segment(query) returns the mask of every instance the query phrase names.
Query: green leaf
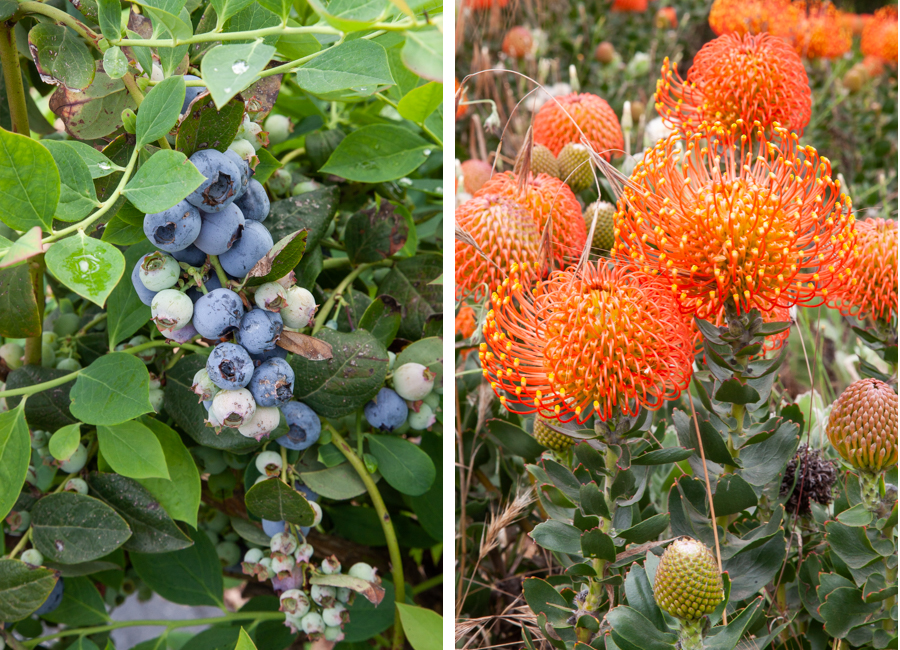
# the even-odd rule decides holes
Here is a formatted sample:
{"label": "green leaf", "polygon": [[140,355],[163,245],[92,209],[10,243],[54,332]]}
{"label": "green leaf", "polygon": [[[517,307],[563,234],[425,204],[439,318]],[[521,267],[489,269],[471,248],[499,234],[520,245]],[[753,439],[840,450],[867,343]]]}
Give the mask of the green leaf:
{"label": "green leaf", "polygon": [[429,82],[410,91],[399,101],[397,109],[401,116],[415,123],[420,124],[440,106],[442,102],[443,84],[435,82]]}
{"label": "green leaf", "polygon": [[371,96],[394,84],[389,65],[386,51],[381,45],[365,39],[355,39],[330,48],[298,68],[295,74],[297,84],[305,91],[323,100],[338,101],[356,100]]}
{"label": "green leaf", "polygon": [[786,466],[796,451],[799,443],[798,428],[795,422],[787,421],[782,421],[773,435],[762,442],[741,448],[740,458],[744,467],[737,473],[753,486],[760,487],[767,485],[782,474]]}
{"label": "green leaf", "polygon": [[616,555],[615,546],[610,536],[605,533],[598,528],[595,528],[581,533],[579,543],[580,544],[579,551],[585,558],[594,558],[607,560],[614,563]]}
{"label": "green leaf", "polygon": [[740,476],[733,474],[726,474],[719,479],[713,498],[713,505],[717,516],[736,514],[746,509],[756,506],[758,502],[758,498],[752,487]]}
{"label": "green leaf", "polygon": [[342,177],[351,181],[370,183],[377,183],[399,179],[415,171],[428,157],[435,146],[409,130],[399,126],[384,124],[376,124],[363,127],[352,132],[342,140],[320,171]]}
{"label": "green leaf", "polygon": [[125,266],[124,256],[111,244],[87,236],[84,231],[80,231],[53,244],[47,252],[45,258],[48,271],[64,285],[79,295],[102,307],[124,272]]}
{"label": "green leaf", "polygon": [[341,31],[348,32],[360,31],[368,28],[384,16],[387,6],[385,0],[331,0],[326,9],[319,0],[309,0],[308,4],[312,7],[315,12],[331,26]]}
{"label": "green leaf", "polygon": [[223,581],[221,567],[214,546],[205,532],[190,530],[188,534],[194,544],[186,549],[156,554],[130,553],[129,557],[135,570],[143,581],[163,598],[174,603],[193,606],[209,605],[223,608]]}
{"label": "green leaf", "polygon": [[98,425],[110,425],[125,422],[145,413],[154,412],[149,400],[149,374],[145,365],[133,355],[121,352],[104,355],[80,373],[70,394],[71,400],[70,409],[75,417],[84,423]]}
{"label": "green leaf", "polygon": [[344,233],[344,241],[351,264],[369,263],[381,261],[399,252],[405,246],[409,229],[404,218],[389,201],[382,201],[380,206],[361,210],[353,215],[348,221]]}
{"label": "green leaf", "polygon": [[216,46],[205,54],[201,63],[201,75],[217,107],[221,108],[235,95],[255,81],[275,53],[275,48],[260,40],[247,44]]}
{"label": "green leaf", "polygon": [[[225,31],[235,33],[280,26],[283,22],[278,16],[264,7],[259,3],[252,3],[230,19],[225,26]],[[260,39],[263,43],[269,46],[274,46],[279,38],[278,34],[271,34]],[[228,41],[233,44],[251,44],[255,42],[252,38],[244,40]]]}
{"label": "green leaf", "polygon": [[121,112],[126,108],[136,109],[135,102],[128,93],[121,79],[112,79],[102,71],[102,62],[98,61],[94,81],[85,89],[80,91],[59,86],[50,98],[49,107],[64,123],[69,134],[79,139],[88,140],[106,137],[122,126]]}
{"label": "green leaf", "polygon": [[156,250],[150,241],[145,241],[130,247],[125,253],[125,268],[128,272],[124,274],[108,297],[107,310],[108,315],[107,326],[109,349],[114,349],[116,345],[135,334],[151,317],[150,307],[144,304],[137,295],[131,280],[131,271],[143,255]]}
{"label": "green leaf", "polygon": [[299,230],[278,241],[266,255],[251,270],[248,276],[247,286],[257,286],[269,282],[274,282],[290,273],[300,262],[306,249],[306,243],[308,232],[304,230]]}
{"label": "green leaf", "polygon": [[149,491],[136,481],[118,474],[93,472],[89,475],[88,482],[94,494],[117,511],[129,525],[132,531],[132,536],[124,545],[125,550],[146,553],[159,553],[186,548],[192,544],[191,540],[180,530],[165,510]]}
{"label": "green leaf", "polygon": [[138,209],[146,214],[160,212],[176,205],[197,188],[205,178],[187,158],[184,153],[172,150],[162,150],[155,153],[128,182],[123,192],[127,199]]}
{"label": "green leaf", "polygon": [[31,567],[18,560],[8,559],[0,559],[0,620],[11,622],[17,621],[25,618],[42,605],[52,591],[58,579],[53,572],[45,568]]}
{"label": "green leaf", "polygon": [[179,117],[186,93],[184,78],[179,75],[166,78],[151,89],[142,102],[137,114],[136,127],[137,146],[141,147],[166,136],[174,127]]}
{"label": "green leaf", "polygon": [[35,25],[28,34],[28,43],[37,68],[45,82],[55,82],[73,90],[81,90],[90,85],[94,78],[95,68],[90,52],[78,34],[65,26],[46,22]]}
{"label": "green leaf", "polygon": [[547,581],[537,578],[526,578],[522,583],[524,599],[531,610],[536,614],[543,614],[555,626],[566,627],[572,608],[570,603]]}
{"label": "green leaf", "polygon": [[432,610],[397,602],[396,606],[407,639],[414,650],[440,650],[443,646],[442,642],[443,620],[441,616]]}
{"label": "green leaf", "polygon": [[347,500],[365,493],[367,488],[351,465],[346,462],[329,467],[313,459],[304,458],[301,465],[297,466],[302,482],[317,494],[330,499],[339,500]]}
{"label": "green leaf", "polygon": [[853,527],[867,526],[872,522],[873,514],[865,504],[861,503],[848,509],[843,511],[836,516],[837,521],[838,521],[846,526]]}
{"label": "green leaf", "polygon": [[879,603],[864,603],[860,589],[841,586],[830,593],[820,607],[819,611],[825,622],[825,629],[828,634],[836,638],[845,638],[851,629],[866,622],[869,616],[879,608]]}
{"label": "green leaf", "polygon": [[571,554],[578,555],[582,552],[581,540],[582,532],[574,526],[555,520],[548,520],[537,525],[529,534],[537,544],[549,550]]}
{"label": "green leaf", "polygon": [[135,479],[154,496],[173,519],[184,521],[193,527],[197,525],[198,510],[201,497],[201,485],[200,474],[192,456],[177,433],[165,424],[153,418],[145,416],[140,421],[154,433],[163,450],[170,479],[153,478]]}
{"label": "green leaf", "polygon": [[42,497],[32,509],[33,543],[46,559],[64,564],[74,564],[98,559],[118,548],[132,535],[128,523],[111,508],[97,499],[72,492],[61,492]]}
{"label": "green leaf", "polygon": [[693,454],[693,450],[678,447],[660,449],[648,452],[631,460],[632,465],[658,465],[677,462],[688,458]]}
{"label": "green leaf", "polygon": [[401,52],[402,63],[420,77],[439,83],[443,81],[442,70],[442,33],[435,27],[428,27],[423,29],[406,32],[406,41]]}
{"label": "green leaf", "polygon": [[122,29],[121,22],[122,12],[119,0],[97,0],[98,8],[98,22],[100,26],[102,35],[109,41],[115,41],[120,38]]}
{"label": "green leaf", "polygon": [[128,72],[128,59],[124,53],[119,47],[114,46],[107,49],[103,56],[104,70],[110,78],[116,79],[124,77]]}
{"label": "green leaf", "polygon": [[282,163],[270,153],[268,149],[263,148],[258,150],[256,155],[260,162],[255,166],[253,178],[262,184],[266,183],[267,181],[275,171],[283,167]]}
{"label": "green leaf", "polygon": [[655,628],[664,632],[669,631],[664,618],[656,602],[651,584],[644,567],[634,562],[631,567],[626,577],[624,585],[628,605],[638,611],[653,624]]}
{"label": "green leaf", "polygon": [[53,157],[44,146],[28,137],[0,129],[0,201],[3,205],[2,222],[14,230],[24,231],[34,226],[42,226],[49,232],[60,195],[60,178]]}
{"label": "green leaf", "polygon": [[[141,225],[134,225],[127,222],[117,214],[105,226],[101,237],[101,241],[118,246],[129,246],[146,241],[146,237],[144,233]],[[124,276],[130,284],[130,275]]]}
{"label": "green leaf", "polygon": [[164,26],[174,38],[181,40],[189,38],[192,34],[190,15],[184,7],[186,0],[134,0],[146,9],[146,11],[153,19],[154,26],[158,23]]}
{"label": "green leaf", "polygon": [[286,20],[289,16],[292,5],[291,0],[259,0],[259,4],[279,16],[282,20]]}
{"label": "green leaf", "polygon": [[332,346],[333,357],[325,361],[310,361],[296,354],[289,361],[295,373],[294,397],[305,403],[322,416],[331,418],[340,417],[355,412],[375,396],[383,385],[387,370],[388,356],[384,346],[365,330],[358,330],[352,333],[342,333],[325,328],[316,337]]}
{"label": "green leaf", "polygon": [[103,599],[91,580],[85,577],[69,577],[65,579],[63,598],[58,608],[41,617],[53,623],[60,623],[71,627],[99,625],[110,621]]}
{"label": "green leaf", "polygon": [[234,99],[228,102],[219,110],[210,95],[196,99],[178,127],[175,148],[189,157],[200,149],[215,149],[224,153],[233,141],[242,123],[245,107],[241,99]]}
{"label": "green leaf", "polygon": [[715,393],[715,399],[721,401],[741,405],[752,404],[759,401],[760,397],[758,392],[751,386],[742,383],[734,377],[724,382]]}
{"label": "green leaf", "polygon": [[431,487],[436,475],[434,464],[429,456],[416,445],[402,438],[385,435],[377,435],[366,434],[370,451],[378,462],[378,471],[389,485],[405,495],[417,496],[425,493]]}
{"label": "green leaf", "polygon": [[234,650],[256,650],[258,649],[242,626],[240,629],[240,634],[237,643],[234,648]]}
{"label": "green leaf", "polygon": [[22,338],[41,335],[42,326],[41,319],[35,295],[29,266],[21,264],[11,268],[0,269],[0,335],[12,338]]}
{"label": "green leaf", "polygon": [[245,502],[248,510],[259,517],[272,521],[285,521],[300,526],[309,526],[313,522],[315,515],[313,510],[304,496],[277,478],[271,478],[252,486],[245,495]]}
{"label": "green leaf", "polygon": [[677,635],[660,631],[645,617],[638,610],[625,606],[619,606],[608,612],[606,618],[613,631],[613,638],[619,637],[627,643],[634,645],[645,650],[672,650],[677,640]]}
{"label": "green leaf", "polygon": [[6,412],[0,413],[0,522],[4,519],[12,509],[17,500],[21,489],[24,484],[31,456],[31,449],[29,431],[24,415],[24,406],[21,402],[18,407]]}
{"label": "green leaf", "polygon": [[399,304],[392,297],[385,295],[376,298],[366,309],[359,321],[358,328],[368,331],[387,348],[395,338],[400,326],[402,309]]}
{"label": "green leaf", "polygon": [[[282,34],[276,43],[277,53],[286,58],[292,60],[297,60],[318,52],[322,49],[322,45],[312,34],[304,33],[299,34]],[[287,24],[290,27],[301,27],[300,23],[292,19],[288,19]],[[272,0],[278,2],[282,0]]]}
{"label": "green leaf", "polygon": [[630,543],[639,544],[657,539],[665,531],[669,524],[670,517],[669,513],[660,513],[642,521],[639,523],[625,530],[617,532],[617,536],[624,539]]}
{"label": "green leaf", "polygon": [[826,541],[832,553],[836,554],[849,567],[853,569],[861,569],[880,560],[881,556],[873,547],[871,542],[867,536],[865,528],[848,526],[838,522],[834,521],[825,524],[826,536]]}
{"label": "green leaf", "polygon": [[131,478],[169,478],[164,452],[161,445],[153,433],[144,425],[136,421],[127,421],[119,424],[97,427],[97,436],[100,449],[104,459],[115,472]]}
{"label": "green leaf", "polygon": [[763,598],[761,597],[756,599],[737,616],[730,619],[727,625],[715,627],[704,641],[704,649],[709,650],[733,650],[738,644],[749,626],[755,619],[764,603]]}
{"label": "green leaf", "polygon": [[743,600],[761,591],[777,574],[781,567],[786,555],[786,544],[782,535],[775,535],[772,539],[760,546],[741,552],[730,558],[723,561],[723,570],[728,572],[732,582],[731,593],[732,602]]}
{"label": "green leaf", "polygon": [[0,269],[12,267],[17,265],[44,252],[42,240],[42,235],[40,227],[36,226],[24,233],[12,243],[4,237],[0,243]]}
{"label": "green leaf", "polygon": [[228,19],[253,3],[253,0],[210,0],[216,12],[217,22],[217,26],[223,26]]}
{"label": "green leaf", "polygon": [[51,437],[49,443],[49,450],[52,456],[58,460],[66,460],[75,452],[80,442],[80,423],[75,423],[57,430]]}
{"label": "green leaf", "polygon": [[430,283],[442,273],[442,259],[440,255],[423,253],[411,258],[399,260],[379,284],[379,293],[390,295],[404,307],[403,319],[398,335],[409,340],[415,340],[421,338],[426,323],[429,317],[442,312],[442,286]]}
{"label": "green leaf", "polygon": [[61,141],[45,140],[44,144],[52,155],[60,175],[61,187],[59,200],[54,217],[60,220],[69,222],[81,220],[97,207],[101,205],[97,198],[92,176],[89,168],[76,149],[65,142]]}
{"label": "green leaf", "polygon": [[[30,427],[52,431],[74,423],[76,419],[72,417],[68,407],[70,400],[69,395],[74,381],[30,395],[24,406],[25,417]],[[10,373],[6,382],[6,389],[24,388],[62,377],[70,373],[66,371],[36,366],[25,366]],[[23,401],[20,397],[6,398],[9,406],[13,409]]]}

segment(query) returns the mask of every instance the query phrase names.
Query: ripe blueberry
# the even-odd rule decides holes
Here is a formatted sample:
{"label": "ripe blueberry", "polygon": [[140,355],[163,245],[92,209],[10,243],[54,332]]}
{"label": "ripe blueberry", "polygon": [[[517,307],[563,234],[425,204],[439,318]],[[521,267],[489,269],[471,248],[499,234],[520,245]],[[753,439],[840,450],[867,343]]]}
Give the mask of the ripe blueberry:
{"label": "ripe blueberry", "polygon": [[247,220],[240,238],[233,246],[219,257],[219,261],[226,272],[235,277],[244,277],[269,251],[272,247],[274,242],[270,233],[259,221]]}
{"label": "ripe blueberry", "polygon": [[201,228],[194,242],[195,246],[208,255],[221,255],[230,249],[240,239],[245,228],[245,220],[241,210],[231,203],[218,213],[202,213],[201,218]]}
{"label": "ripe blueberry", "polygon": [[198,299],[194,311],[193,325],[201,336],[210,339],[218,339],[237,329],[244,312],[243,304],[239,296],[229,289],[220,288],[212,291]]}
{"label": "ripe blueberry", "polygon": [[200,213],[196,207],[186,201],[182,201],[169,209],[158,213],[146,214],[143,223],[143,229],[146,236],[156,247],[168,252],[175,252],[183,250],[192,244],[200,232],[201,224]]}
{"label": "ripe blueberry", "polygon": [[173,252],[172,255],[177,261],[186,263],[195,267],[201,267],[206,261],[206,254],[202,251],[198,249],[195,245],[191,244],[186,248],[182,250]]}
{"label": "ripe blueberry", "polygon": [[212,149],[199,150],[190,156],[190,160],[205,178],[198,188],[185,198],[188,202],[207,213],[213,213],[221,211],[233,202],[241,179],[239,168],[233,161],[219,151]]}
{"label": "ripe blueberry", "polygon": [[246,350],[242,347],[233,343],[221,343],[213,349],[209,356],[206,367],[210,380],[222,390],[235,390],[246,386],[253,375],[254,365]]}
{"label": "ripe blueberry", "polygon": [[364,414],[369,425],[380,430],[389,432],[399,427],[406,421],[408,414],[408,407],[406,403],[395,391],[388,388],[381,388],[377,396],[365,405]]}
{"label": "ripe blueberry", "polygon": [[253,373],[248,387],[258,405],[267,407],[284,405],[291,399],[294,381],[294,371],[285,360],[278,358],[272,358],[262,363]]}
{"label": "ripe blueberry", "polygon": [[262,185],[257,180],[253,179],[249,181],[246,192],[238,199],[235,202],[244,214],[245,218],[257,221],[264,221],[268,215],[270,207],[270,201]]}
{"label": "ripe blueberry", "polygon": [[236,151],[229,149],[224,153],[238,168],[241,175],[241,179],[236,191],[235,202],[243,196],[247,189],[253,172],[252,171],[247,160],[239,155]]}
{"label": "ripe blueberry", "polygon": [[63,579],[61,578],[57,580],[57,581],[53,589],[50,594],[44,602],[33,614],[40,616],[53,612],[59,606],[63,598],[64,588]]}
{"label": "ripe blueberry", "polygon": [[[199,86],[187,86],[185,98],[181,111],[182,115],[187,111],[192,101],[200,95],[206,92],[206,88]],[[184,81],[200,81],[200,78],[194,75],[186,74],[184,77]]]}
{"label": "ripe blueberry", "polygon": [[242,319],[237,332],[237,341],[251,354],[259,354],[275,347],[275,342],[281,331],[280,323],[273,321],[265,310],[257,308],[246,313]]}
{"label": "ripe blueberry", "polygon": [[294,450],[305,450],[319,440],[321,429],[321,422],[317,414],[308,405],[295,401],[290,401],[280,408],[284,415],[289,428],[288,433],[276,440],[283,447]]}

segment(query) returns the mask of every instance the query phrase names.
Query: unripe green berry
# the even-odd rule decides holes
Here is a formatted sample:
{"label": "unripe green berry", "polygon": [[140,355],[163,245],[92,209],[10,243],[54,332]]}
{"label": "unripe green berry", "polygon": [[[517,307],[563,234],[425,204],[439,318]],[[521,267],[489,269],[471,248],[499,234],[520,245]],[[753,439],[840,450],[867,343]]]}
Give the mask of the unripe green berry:
{"label": "unripe green berry", "polygon": [[34,567],[43,565],[43,555],[36,549],[32,549],[25,550],[20,557],[21,561]]}

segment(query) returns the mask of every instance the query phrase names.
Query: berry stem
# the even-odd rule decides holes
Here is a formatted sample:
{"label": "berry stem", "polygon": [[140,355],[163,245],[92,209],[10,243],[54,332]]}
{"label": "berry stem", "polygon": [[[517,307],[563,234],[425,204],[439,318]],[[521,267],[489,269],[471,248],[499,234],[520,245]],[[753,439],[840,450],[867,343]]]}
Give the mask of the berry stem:
{"label": "berry stem", "polygon": [[[395,590],[395,602],[405,602],[405,582],[398,540],[391,518],[378,489],[361,459],[353,450],[346,441],[330,423],[325,423],[325,427],[331,432],[332,441],[347,459],[353,467],[366,487],[380,521],[386,539],[391,561],[391,569]],[[398,609],[395,613],[394,633],[392,646],[393,650],[402,650],[404,643],[404,633]]]}
{"label": "berry stem", "polygon": [[25,92],[22,80],[22,75],[14,33],[15,22],[0,21],[0,55],[7,93],[7,102],[11,115],[12,131],[30,138],[30,133]]}
{"label": "berry stem", "polygon": [[225,287],[229,286],[229,282],[227,276],[218,259],[218,256],[210,255],[209,258],[210,263],[216,272],[218,278],[222,286]]}

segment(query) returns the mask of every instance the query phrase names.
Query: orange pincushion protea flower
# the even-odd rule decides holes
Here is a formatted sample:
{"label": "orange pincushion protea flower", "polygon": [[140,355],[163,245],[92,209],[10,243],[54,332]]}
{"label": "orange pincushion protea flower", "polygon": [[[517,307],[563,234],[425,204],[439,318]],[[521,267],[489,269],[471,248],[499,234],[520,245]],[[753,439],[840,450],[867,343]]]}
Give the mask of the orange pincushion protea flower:
{"label": "orange pincushion protea flower", "polygon": [[524,187],[524,192],[520,193],[517,177],[511,172],[496,174],[479,190],[476,196],[492,194],[504,197],[519,204],[533,216],[538,233],[542,235],[549,219],[552,223],[550,227],[552,256],[560,262],[579,257],[587,240],[587,232],[577,198],[563,181],[545,174],[530,176]]}
{"label": "orange pincushion protea flower", "polygon": [[463,304],[455,317],[455,333],[465,340],[471,337],[475,330],[476,325],[475,318],[475,311],[469,304]]}
{"label": "orange pincushion protea flower", "polygon": [[614,254],[629,259],[647,272],[666,278],[681,309],[706,319],[715,318],[730,300],[742,314],[755,307],[762,312],[795,305],[818,305],[830,298],[829,289],[849,279],[851,263],[856,254],[856,236],[850,198],[840,192],[839,182],[831,179],[831,165],[811,147],[800,147],[797,135],[775,124],[769,138],[759,127],[752,139],[742,123],[726,127],[706,124],[687,139],[683,153],[677,150],[680,140],[676,134],[660,142],[639,161],[617,206]]}
{"label": "orange pincushion protea flower", "polygon": [[477,192],[491,177],[493,170],[491,165],[484,161],[476,159],[469,159],[461,163],[461,169],[464,180],[464,188],[466,192],[473,194]]}
{"label": "orange pincushion protea flower", "polygon": [[802,1],[788,4],[783,20],[776,23],[777,27],[774,31],[775,35],[785,36],[792,42],[796,51],[800,54],[810,59],[822,58],[831,59],[839,57],[850,51],[852,44],[852,27],[842,17],[833,4],[813,0],[808,3]]}
{"label": "orange pincushion protea flower", "polygon": [[880,320],[889,321],[898,308],[898,229],[896,221],[881,219],[868,219],[856,223],[859,255],[852,266],[853,277],[850,282],[837,289],[830,304],[844,315],[853,316],[862,320],[869,316]]}
{"label": "orange pincushion protea flower", "polygon": [[504,405],[514,402],[519,413],[541,412],[542,417],[583,423],[594,413],[604,421],[616,413],[634,415],[643,407],[654,409],[675,398],[687,387],[692,371],[693,356],[690,327],[663,282],[639,271],[612,267],[605,261],[590,262],[582,270],[555,271],[546,282],[534,283],[521,275],[529,269],[515,269],[494,291],[484,327],[485,341],[478,351],[484,374]]}
{"label": "orange pincushion protea flower", "polygon": [[801,134],[811,115],[811,93],[806,71],[800,58],[785,41],[767,34],[753,35],[725,34],[706,44],[695,57],[685,84],[666,58],[662,70],[662,77],[657,83],[657,111],[672,127],[689,135],[700,123],[718,120],[728,124],[741,118],[747,125],[759,121],[765,129],[776,121]]}
{"label": "orange pincushion protea flower", "polygon": [[455,269],[456,295],[459,300],[471,296],[479,302],[487,293],[489,287],[493,287],[508,275],[514,263],[529,262],[533,270],[538,262],[539,234],[533,218],[524,208],[507,198],[488,194],[472,198],[456,209],[455,215],[456,225],[470,235],[480,249],[481,253],[469,243],[457,240],[455,251]]}
{"label": "orange pincushion protea flower", "polygon": [[624,146],[624,139],[618,117],[606,101],[595,95],[588,93],[576,94],[574,93],[545,102],[534,118],[533,126],[534,142],[546,146],[556,157],[567,143],[580,143],[583,135],[587,138],[594,150],[608,161],[614,153],[606,150],[622,150]]}
{"label": "orange pincushion protea flower", "polygon": [[461,120],[467,113],[466,96],[465,91],[460,92],[460,83],[458,79],[455,79],[455,93],[458,98],[456,112],[455,116],[457,120]]}
{"label": "orange pincushion protea flower", "polygon": [[648,7],[648,0],[614,0],[611,10],[615,12],[645,12]]}
{"label": "orange pincushion protea flower", "polygon": [[719,36],[730,33],[743,34],[759,34],[773,29],[788,2],[787,0],[714,0],[710,11],[709,22],[711,29]]}
{"label": "orange pincushion protea flower", "polygon": [[883,61],[896,66],[898,57],[898,10],[896,6],[890,6],[879,9],[863,28],[860,46],[863,55],[876,57]]}
{"label": "orange pincushion protea flower", "polygon": [[464,0],[463,2],[464,6],[468,7],[474,10],[486,10],[490,9],[494,6],[501,8],[505,7],[508,4],[509,0]]}

